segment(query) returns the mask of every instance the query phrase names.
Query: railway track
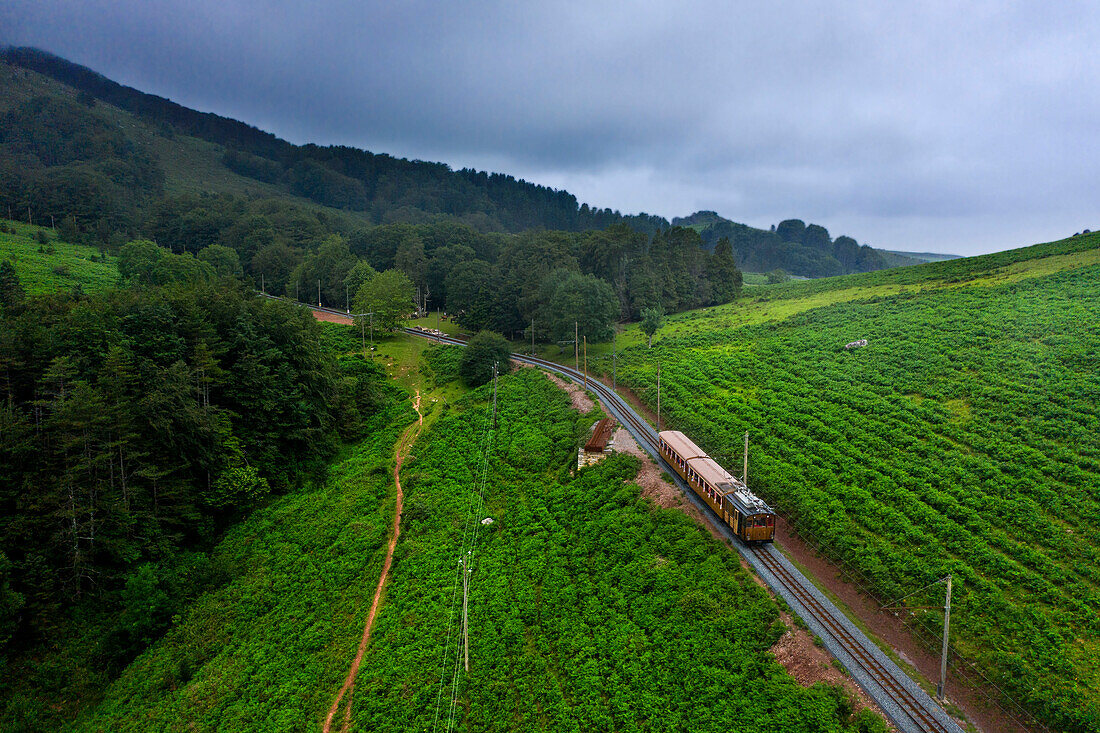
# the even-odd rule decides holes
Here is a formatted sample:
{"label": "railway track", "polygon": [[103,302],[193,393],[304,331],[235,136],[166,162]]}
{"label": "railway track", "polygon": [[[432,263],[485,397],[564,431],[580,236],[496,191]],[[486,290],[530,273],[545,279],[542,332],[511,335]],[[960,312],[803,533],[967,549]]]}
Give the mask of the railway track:
{"label": "railway track", "polygon": [[[777,593],[781,595],[823,641],[833,656],[840,660],[865,691],[875,700],[899,730],[926,733],[962,733],[962,728],[922,689],[860,631],[800,572],[772,545],[748,547],[737,540],[728,527],[712,516],[709,507],[687,488],[661,456],[657,448],[658,433],[608,386],[572,368],[534,356],[514,354],[514,360],[554,372],[588,387],[677,483],[686,495],[731,542]],[[406,327],[405,333],[463,347],[465,340]]]}
{"label": "railway track", "polygon": [[[832,655],[843,663],[851,675],[878,705],[898,729],[907,733],[964,733],[958,723],[873,643],[773,545],[749,547],[740,542],[728,527],[716,519],[707,505],[684,484],[659,453],[657,432],[643,419],[612,389],[574,369],[537,357],[513,353],[514,360],[559,374],[577,383],[586,384],[599,398],[607,410],[627,428],[639,443],[673,479],[687,497],[747,560],[775,592],[779,594],[821,639]],[[404,328],[405,333],[446,344],[464,346],[465,340],[420,329]],[[336,309],[308,306],[313,309],[340,315],[348,315]]]}

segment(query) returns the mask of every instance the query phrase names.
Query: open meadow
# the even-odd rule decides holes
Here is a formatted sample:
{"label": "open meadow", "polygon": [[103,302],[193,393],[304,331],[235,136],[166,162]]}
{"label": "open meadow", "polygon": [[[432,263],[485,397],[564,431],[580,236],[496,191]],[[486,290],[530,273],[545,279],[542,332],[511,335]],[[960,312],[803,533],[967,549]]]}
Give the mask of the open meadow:
{"label": "open meadow", "polygon": [[[4,220],[5,229],[15,228],[15,233],[0,230],[0,261],[7,260],[12,264],[26,293],[32,295],[43,294],[80,287],[85,292],[98,292],[114,286],[118,280],[118,271],[115,257],[101,254],[95,247],[64,242],[58,239],[52,229]],[[48,243],[42,244],[37,238],[40,232],[48,236]]]}

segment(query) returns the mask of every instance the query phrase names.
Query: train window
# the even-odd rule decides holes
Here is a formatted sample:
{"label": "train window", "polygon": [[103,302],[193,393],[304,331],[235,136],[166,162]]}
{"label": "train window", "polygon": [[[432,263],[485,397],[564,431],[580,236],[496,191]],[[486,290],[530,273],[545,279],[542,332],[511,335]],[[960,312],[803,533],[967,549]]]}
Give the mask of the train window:
{"label": "train window", "polygon": [[767,526],[772,527],[770,526],[774,526],[775,520],[774,516],[769,516],[767,519]]}

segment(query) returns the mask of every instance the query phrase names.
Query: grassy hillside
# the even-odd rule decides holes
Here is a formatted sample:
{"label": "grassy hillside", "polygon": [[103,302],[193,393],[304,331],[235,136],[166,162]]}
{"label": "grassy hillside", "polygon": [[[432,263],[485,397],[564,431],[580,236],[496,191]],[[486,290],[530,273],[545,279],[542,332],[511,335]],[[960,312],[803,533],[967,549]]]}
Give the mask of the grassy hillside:
{"label": "grassy hillside", "polygon": [[[887,250],[881,250],[893,266],[905,266],[922,262],[934,262],[960,258],[960,255],[923,252],[914,252]],[[892,258],[897,258],[896,265]]]}
{"label": "grassy hillside", "polygon": [[[226,150],[223,146],[179,132],[166,125],[158,125],[101,100],[86,111],[121,133],[136,146],[152,153],[165,173],[165,192],[170,195],[193,194],[227,194],[249,198],[282,198],[323,211],[327,208],[292,194],[284,188],[241,175],[227,168],[221,161]],[[0,114],[5,113],[37,97],[43,97],[73,101],[77,100],[77,90],[65,84],[35,71],[0,62]]]}
{"label": "grassy hillside", "polygon": [[[459,685],[454,704],[460,730],[747,730],[766,717],[770,728],[788,730],[844,730],[853,726],[833,690],[820,685],[804,690],[782,671],[768,651],[781,631],[774,605],[740,568],[736,556],[680,513],[652,508],[629,481],[638,469],[634,459],[618,456],[572,478],[567,471],[574,459],[578,424],[564,396],[538,372],[524,370],[500,383],[500,429],[494,440],[484,509],[479,513],[496,521],[481,533],[471,595],[471,672]],[[449,717],[455,628],[450,619],[456,547],[476,483],[480,451],[488,415],[484,409],[468,403],[461,411],[442,418],[421,446],[405,480],[408,521],[385,610],[355,688],[353,719],[357,729],[383,731],[426,730]]]}
{"label": "grassy hillside", "polygon": [[[27,295],[41,294],[79,287],[90,293],[110,288],[118,282],[118,272],[115,257],[108,255],[104,256],[94,247],[60,241],[52,229],[10,221],[0,220],[5,231],[0,231],[0,261],[7,260],[12,264]],[[48,244],[44,245],[38,241],[39,231],[49,238]]]}
{"label": "grassy hillside", "polygon": [[[732,305],[673,316],[649,351],[635,328],[619,340],[618,379],[655,404],[656,361],[661,363],[662,412],[667,424],[687,431],[717,456],[737,454],[742,431],[751,432],[750,483],[802,529],[863,575],[882,600],[897,598],[952,572],[957,582],[951,622],[953,643],[1056,729],[1084,731],[1100,728],[1100,417],[1100,236],[1088,235],[998,254],[833,279],[754,288],[748,298]],[[589,349],[589,366],[610,372],[606,351]],[[932,605],[943,599],[932,593],[909,600],[914,605]],[[867,348],[845,351],[844,343],[868,338]],[[924,619],[933,630],[942,622],[930,611]]]}
{"label": "grassy hillside", "polygon": [[[496,519],[481,535],[471,593],[471,675],[457,686],[456,723],[463,730],[747,730],[763,716],[785,731],[882,731],[881,722],[865,712],[853,717],[845,693],[820,685],[804,689],[785,673],[767,650],[783,631],[774,602],[741,570],[734,555],[680,513],[652,508],[629,481],[637,469],[633,458],[619,457],[573,478],[569,475],[579,432],[590,423],[570,409],[567,397],[536,371],[525,370],[500,380],[500,416],[482,513]],[[352,658],[369,604],[393,507],[392,449],[397,430],[409,412],[390,412],[391,426],[338,461],[325,488],[281,499],[234,530],[213,556],[234,578],[222,589],[202,597],[158,644],[138,659],[108,690],[102,703],[75,726],[79,730],[317,730]],[[487,388],[464,397],[446,381],[448,358],[434,358],[435,369],[418,361],[424,342],[397,338],[379,348],[395,379],[421,390],[427,426],[402,474],[405,494],[402,532],[384,601],[352,698],[352,730],[426,730],[449,716],[455,629],[452,608],[455,561],[476,483],[487,415]]]}

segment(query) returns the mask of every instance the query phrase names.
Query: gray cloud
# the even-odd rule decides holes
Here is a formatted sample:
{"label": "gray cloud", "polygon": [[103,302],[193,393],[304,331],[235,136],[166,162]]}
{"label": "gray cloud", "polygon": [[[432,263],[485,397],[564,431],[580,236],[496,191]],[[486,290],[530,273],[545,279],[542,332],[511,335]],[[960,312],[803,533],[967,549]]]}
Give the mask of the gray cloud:
{"label": "gray cloud", "polygon": [[795,2],[758,3],[409,2],[151,2],[147,0],[9,0],[0,11],[2,41],[44,47],[135,87],[252,123],[296,142],[340,143],[405,156],[497,170],[567,189],[595,205],[676,216],[704,207],[760,227],[793,215],[883,247],[972,253],[995,250],[1100,226],[1093,186],[1100,58],[1089,51],[1100,17],[1088,3],[923,2],[911,4]]}

